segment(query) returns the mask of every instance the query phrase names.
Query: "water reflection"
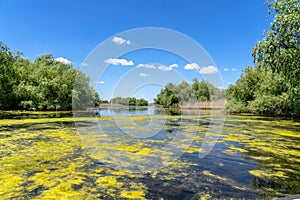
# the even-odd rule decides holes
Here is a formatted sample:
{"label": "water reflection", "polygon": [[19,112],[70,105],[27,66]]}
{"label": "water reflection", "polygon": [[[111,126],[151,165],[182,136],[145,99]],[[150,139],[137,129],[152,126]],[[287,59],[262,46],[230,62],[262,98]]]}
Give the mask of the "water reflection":
{"label": "water reflection", "polygon": [[116,115],[121,116],[132,116],[153,115],[184,115],[201,116],[216,115],[221,113],[223,111],[211,109],[190,109],[170,108],[165,108],[155,105],[157,106],[128,106],[116,105],[110,106],[112,105],[106,105],[108,106],[103,106],[99,109],[101,117],[102,116],[112,116]]}
{"label": "water reflection", "polygon": [[149,115],[153,115],[154,113],[154,106],[129,106],[115,105],[111,106],[110,105],[106,106],[102,106],[99,110],[100,112],[100,116],[105,116],[103,117],[110,116],[136,116]]}

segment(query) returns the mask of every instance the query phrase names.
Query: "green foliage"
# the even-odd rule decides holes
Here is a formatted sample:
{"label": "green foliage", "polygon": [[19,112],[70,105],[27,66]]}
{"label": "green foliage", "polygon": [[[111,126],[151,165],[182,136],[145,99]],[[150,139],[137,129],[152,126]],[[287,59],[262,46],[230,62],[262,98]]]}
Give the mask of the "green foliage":
{"label": "green foliage", "polygon": [[15,83],[17,81],[14,79],[15,75],[15,71],[12,65],[15,62],[16,58],[9,50],[9,49],[6,45],[1,42],[0,43],[0,109],[5,109],[16,106],[12,103],[14,102],[14,97],[13,92],[11,89]]}
{"label": "green foliage", "polygon": [[232,99],[226,104],[226,108],[229,112],[234,113],[245,113],[249,112],[249,110],[246,105],[242,102],[236,99]]}
{"label": "green foliage", "polygon": [[299,0],[275,0],[271,2],[267,2],[271,13],[275,12],[274,13],[274,21],[270,25],[270,30],[265,32],[266,37],[261,41],[259,41],[253,49],[253,54],[256,63],[258,67],[264,68],[269,68],[273,71],[283,73],[286,78],[294,85],[300,83],[299,74],[300,76],[300,8],[300,4]]}
{"label": "green foliage", "polygon": [[99,103],[102,104],[108,104],[110,102],[107,100],[100,99]]}
{"label": "green foliage", "polygon": [[[84,74],[68,65],[57,61],[49,54],[44,55],[37,57],[32,63],[27,59],[21,57],[19,52],[15,54],[11,53],[8,47],[0,42],[0,109],[5,110],[14,109],[37,110],[72,110],[72,94],[74,94],[73,99],[75,103],[80,104],[84,103],[95,104],[99,98],[98,94],[88,85],[89,79]],[[75,81],[80,83],[80,87],[73,88]],[[82,98],[90,99],[89,102],[82,101]],[[77,105],[76,108],[83,107],[83,105]]]}
{"label": "green foliage", "polygon": [[287,102],[288,100],[288,84],[283,77],[282,74],[276,73],[269,70],[262,70],[258,67],[250,68],[252,67],[247,67],[235,85],[230,85],[226,92],[228,101],[227,109],[231,112],[251,112],[263,114],[286,114],[289,110]]}
{"label": "green foliage", "polygon": [[174,93],[175,85],[173,83],[169,83],[164,87],[166,88],[161,89],[160,93],[157,96],[154,100],[155,105],[156,104],[163,105],[165,107],[175,106],[174,107],[178,106],[179,101],[177,97],[176,97]]}
{"label": "green foliage", "polygon": [[224,95],[224,91],[217,88],[208,82],[203,80],[204,81],[199,82],[197,78],[194,78],[193,82],[191,85],[184,81],[177,85],[175,85],[172,83],[168,83],[160,92],[154,100],[154,103],[157,104],[161,105],[165,107],[175,107],[186,104],[191,103],[195,103],[199,101],[208,101],[212,100],[221,99]]}
{"label": "green foliage", "polygon": [[229,87],[227,91],[227,95],[229,102],[228,106],[229,110],[241,112],[247,111],[265,114],[270,114],[300,116],[300,78],[300,4],[299,0],[275,0],[271,2],[267,2],[271,13],[274,13],[274,20],[270,26],[270,30],[265,32],[266,37],[257,43],[252,52],[255,60],[255,68],[247,67],[235,85]]}
{"label": "green foliage", "polygon": [[115,97],[110,100],[111,103],[124,105],[133,106],[146,106],[148,105],[148,101],[142,98],[140,99],[138,99],[134,97],[129,97],[125,98],[119,97]]}

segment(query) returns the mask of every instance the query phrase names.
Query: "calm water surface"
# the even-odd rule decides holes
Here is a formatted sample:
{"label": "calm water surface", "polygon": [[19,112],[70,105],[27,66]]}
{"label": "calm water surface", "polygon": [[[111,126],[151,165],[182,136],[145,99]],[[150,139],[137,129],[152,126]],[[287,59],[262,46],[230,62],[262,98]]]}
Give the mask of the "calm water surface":
{"label": "calm water surface", "polygon": [[[5,199],[167,199],[269,199],[275,197],[283,197],[300,193],[300,123],[289,120],[277,119],[267,117],[243,115],[237,116],[227,115],[222,133],[215,133],[215,145],[212,151],[203,158],[199,158],[199,153],[203,152],[202,145],[205,138],[211,136],[208,129],[211,124],[211,116],[218,114],[208,111],[188,110],[164,112],[151,107],[137,110],[103,109],[99,111],[100,117],[92,119],[85,117],[75,119],[78,123],[75,127],[73,115],[67,112],[55,113],[30,113],[2,112],[0,116],[0,196]],[[158,151],[163,151],[163,147],[174,139],[178,133],[193,139],[192,145],[187,146],[182,142],[177,142],[176,146],[184,151],[180,158],[167,162],[172,157],[172,153],[164,152],[159,161],[165,166],[154,171],[146,171],[142,173],[134,173],[129,170],[133,163],[137,170],[142,170],[155,164],[152,159]],[[157,134],[146,137],[134,137],[130,134],[132,130],[136,134],[154,131],[159,130]],[[96,123],[101,128],[102,132],[98,133],[91,127]],[[76,128],[87,131],[87,134],[79,134]],[[123,122],[130,122],[124,126]]]}

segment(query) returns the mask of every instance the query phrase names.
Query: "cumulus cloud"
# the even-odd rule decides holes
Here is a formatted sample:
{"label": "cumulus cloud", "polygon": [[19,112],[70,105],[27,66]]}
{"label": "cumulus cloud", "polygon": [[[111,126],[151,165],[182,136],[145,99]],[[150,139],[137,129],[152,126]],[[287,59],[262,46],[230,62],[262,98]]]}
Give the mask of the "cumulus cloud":
{"label": "cumulus cloud", "polygon": [[112,39],[112,43],[113,42],[116,44],[121,45],[125,43],[129,45],[131,44],[130,40],[127,40],[121,37],[115,37]]}
{"label": "cumulus cloud", "polygon": [[61,57],[57,58],[55,60],[62,63],[69,65],[73,64],[72,63],[72,62],[65,58]]}
{"label": "cumulus cloud", "polygon": [[204,67],[200,67],[200,69],[199,73],[202,74],[213,74],[218,72],[218,71],[217,67],[213,66],[208,66]]}
{"label": "cumulus cloud", "polygon": [[104,81],[96,81],[98,82],[94,82],[97,84],[104,84]]}
{"label": "cumulus cloud", "polygon": [[174,68],[178,67],[178,65],[176,64],[172,64],[168,66],[162,65],[156,66],[152,64],[140,64],[136,67],[140,68],[140,67],[152,69],[158,69],[162,71],[170,71]]}
{"label": "cumulus cloud", "polygon": [[81,66],[84,67],[88,66],[88,64],[86,63],[82,63]]}
{"label": "cumulus cloud", "polygon": [[233,68],[229,69],[230,68],[224,68],[224,71],[237,71],[238,69],[237,68]]}
{"label": "cumulus cloud", "polygon": [[138,67],[136,68],[141,68],[142,67],[143,68],[156,69],[156,66],[151,64],[140,64],[136,66]]}
{"label": "cumulus cloud", "polygon": [[105,59],[105,63],[115,65],[130,66],[134,65],[133,61],[129,60],[131,61],[129,61],[125,59],[110,58],[106,60]]}
{"label": "cumulus cloud", "polygon": [[200,66],[196,63],[188,63],[190,64],[186,64],[184,67],[184,69],[189,70],[199,70],[200,68]]}
{"label": "cumulus cloud", "polygon": [[193,70],[197,71],[201,74],[213,74],[218,72],[218,71],[217,67],[213,66],[200,66],[196,63],[189,63],[185,65],[184,68],[186,70]]}
{"label": "cumulus cloud", "polygon": [[168,67],[175,68],[176,67],[177,69],[178,65],[179,64],[172,64]]}
{"label": "cumulus cloud", "polygon": [[143,77],[146,77],[150,75],[148,74],[142,73],[138,74]]}
{"label": "cumulus cloud", "polygon": [[162,66],[158,66],[158,69],[162,71],[170,71],[174,68],[177,68],[179,66],[176,64],[172,64],[168,66],[160,65]]}

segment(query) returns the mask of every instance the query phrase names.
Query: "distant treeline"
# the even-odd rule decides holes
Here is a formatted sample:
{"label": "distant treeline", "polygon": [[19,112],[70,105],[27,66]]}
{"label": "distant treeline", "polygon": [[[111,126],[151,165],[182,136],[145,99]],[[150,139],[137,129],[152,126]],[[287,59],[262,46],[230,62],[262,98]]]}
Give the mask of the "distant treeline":
{"label": "distant treeline", "polygon": [[160,92],[154,100],[154,103],[157,104],[161,105],[165,107],[177,107],[185,104],[194,103],[201,101],[209,101],[213,100],[224,99],[225,95],[225,90],[220,89],[216,87],[207,81],[203,80],[204,81],[199,82],[197,78],[194,78],[193,83],[189,84],[185,81],[183,81],[177,85],[176,85],[172,83],[168,83]]}
{"label": "distant treeline", "polygon": [[[77,69],[72,68],[71,64],[66,64],[55,60],[51,54],[43,55],[38,57],[32,62],[28,59],[21,57],[22,52],[12,53],[7,46],[0,42],[0,110],[14,110],[18,109],[27,110],[72,110],[72,96],[73,98],[73,103],[77,109],[83,108],[86,106],[95,106],[95,102],[99,102],[99,97],[97,92],[93,88],[89,86],[89,78]],[[79,87],[73,88],[75,81],[79,84]]]}
{"label": "distant treeline", "polygon": [[132,106],[146,106],[148,105],[148,101],[142,98],[140,99],[138,99],[134,97],[128,97],[124,98],[120,97],[115,97],[110,100],[110,102],[114,104],[118,104]]}

